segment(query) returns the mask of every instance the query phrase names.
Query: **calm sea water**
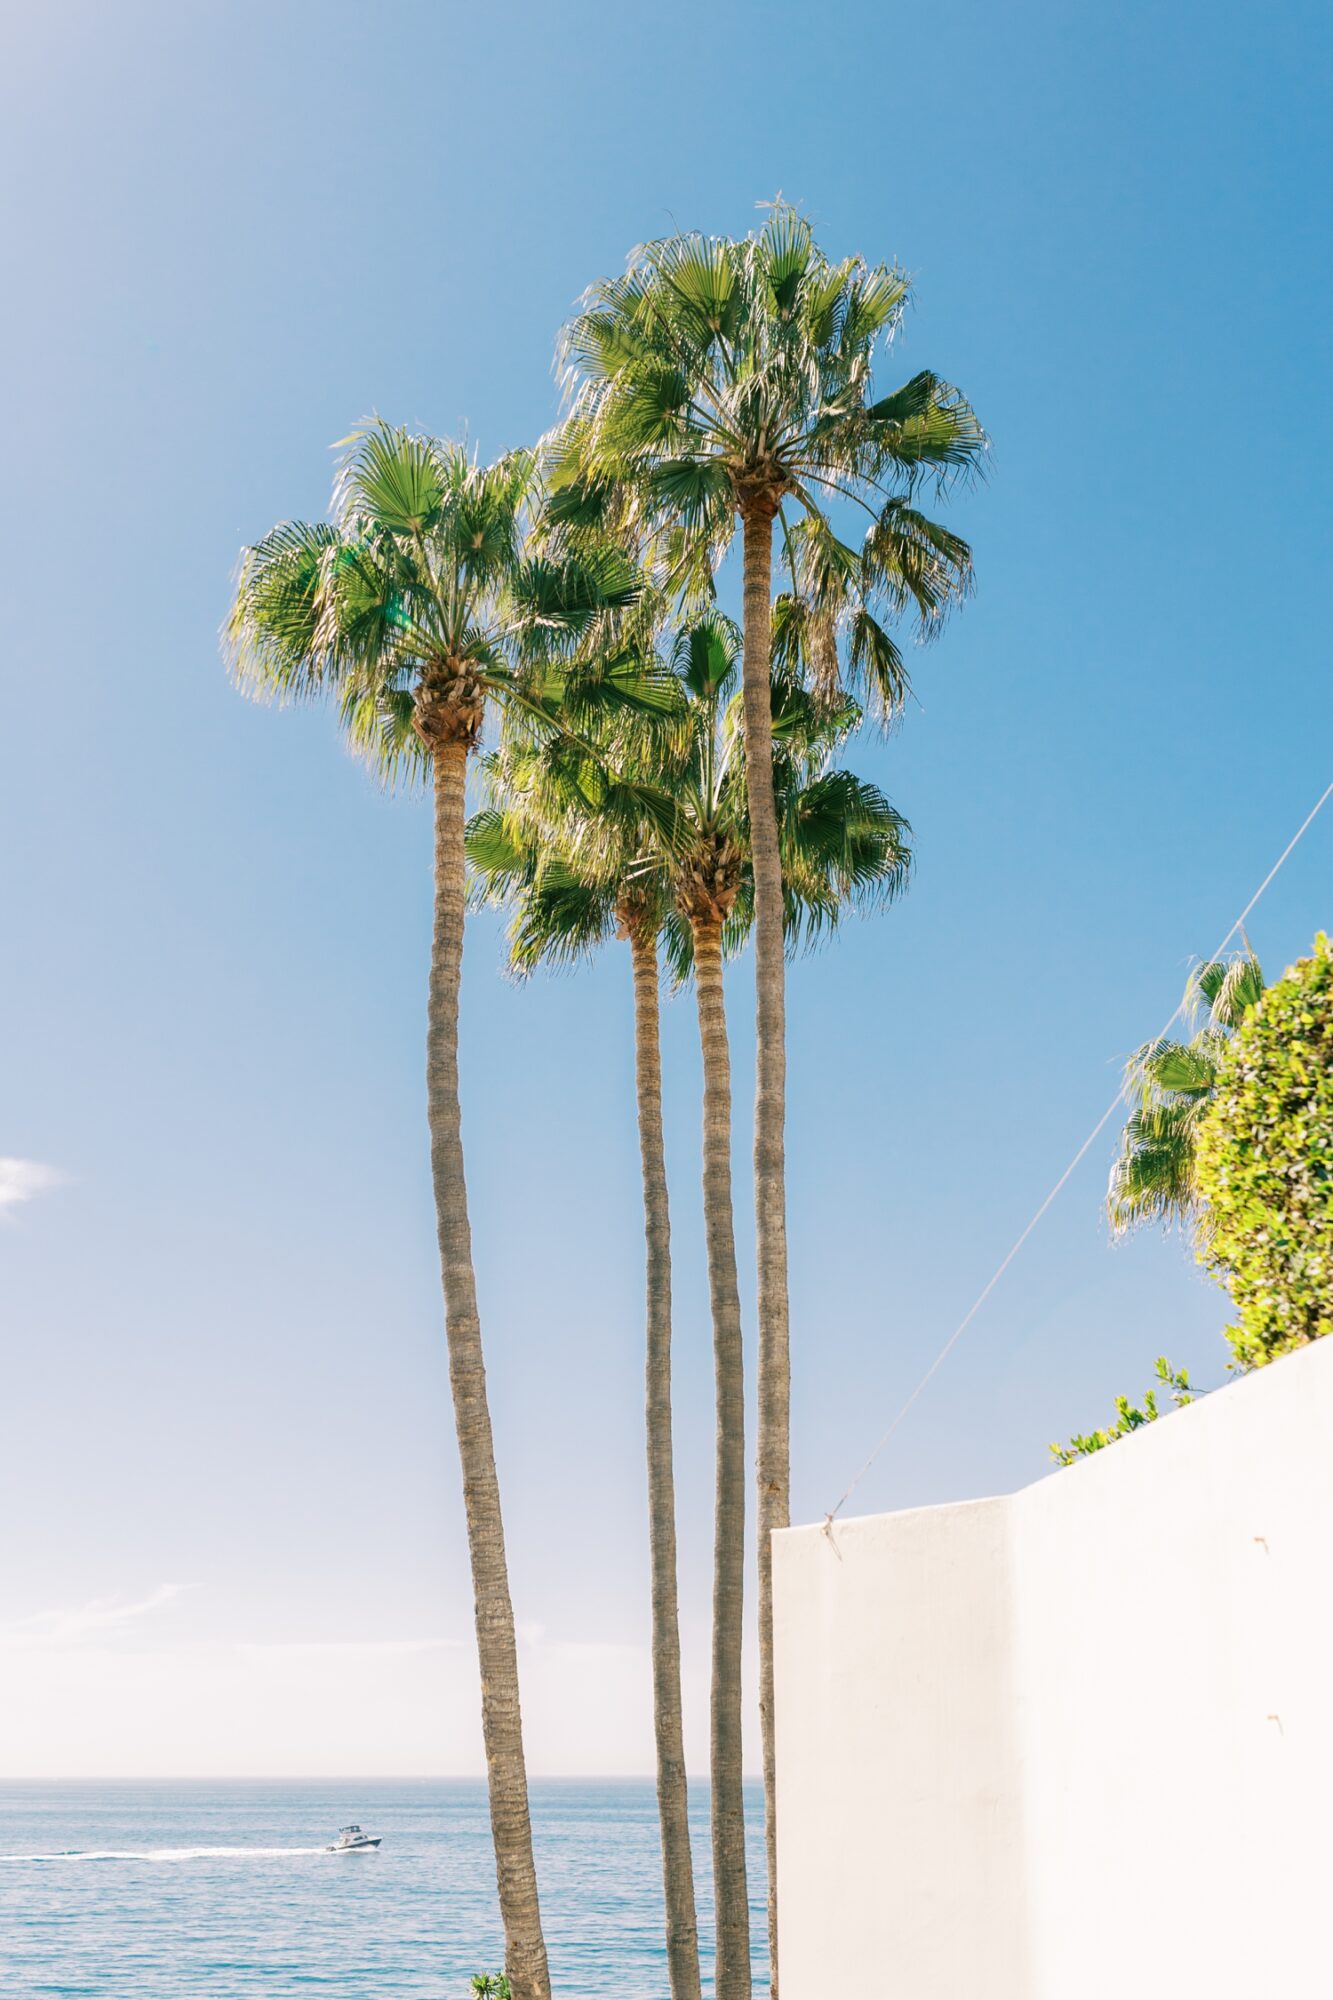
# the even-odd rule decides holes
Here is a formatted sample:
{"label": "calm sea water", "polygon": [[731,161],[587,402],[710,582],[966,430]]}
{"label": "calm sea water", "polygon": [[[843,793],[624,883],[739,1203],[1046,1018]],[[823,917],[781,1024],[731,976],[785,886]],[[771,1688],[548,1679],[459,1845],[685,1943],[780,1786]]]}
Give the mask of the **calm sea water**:
{"label": "calm sea water", "polygon": [[[104,2000],[358,2000],[468,2000],[470,1974],[502,1963],[483,1784],[462,1782],[0,1783],[0,1995],[99,1995]],[[652,1786],[642,1782],[545,1782],[532,1789],[547,1938],[557,1992],[571,2000],[667,2000],[656,1811]],[[750,1795],[756,1991],[762,1991],[762,1800]],[[692,1800],[701,1924],[711,1945],[706,1790],[699,1785]],[[352,1819],[385,1839],[375,1856],[337,1857],[321,1850]]]}

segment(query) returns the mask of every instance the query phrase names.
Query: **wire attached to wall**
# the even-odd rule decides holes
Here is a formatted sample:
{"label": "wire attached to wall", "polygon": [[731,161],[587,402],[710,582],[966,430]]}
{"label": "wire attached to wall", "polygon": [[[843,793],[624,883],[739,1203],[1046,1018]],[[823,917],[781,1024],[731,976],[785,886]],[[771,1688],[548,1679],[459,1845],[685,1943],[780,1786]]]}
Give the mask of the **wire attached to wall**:
{"label": "wire attached to wall", "polygon": [[[1106,1109],[933,1360],[832,1509],[824,1516],[823,1531],[830,1536],[834,1521],[891,1440],[1025,1244],[1124,1101],[1120,1089]],[[1330,782],[1206,963],[1220,959],[1332,795],[1333,782]],[[1186,1000],[1182,998],[1154,1040],[1163,1041],[1185,1008]]]}

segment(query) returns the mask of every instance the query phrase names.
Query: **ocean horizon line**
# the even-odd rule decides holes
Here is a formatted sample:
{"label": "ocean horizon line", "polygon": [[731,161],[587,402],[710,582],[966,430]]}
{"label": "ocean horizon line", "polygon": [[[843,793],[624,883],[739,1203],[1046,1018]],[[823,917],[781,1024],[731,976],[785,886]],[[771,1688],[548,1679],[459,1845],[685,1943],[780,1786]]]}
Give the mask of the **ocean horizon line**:
{"label": "ocean horizon line", "polygon": [[[148,1773],[42,1774],[0,1775],[0,1786],[39,1785],[153,1784],[170,1785],[278,1784],[331,1785],[356,1784],[450,1784],[486,1786],[486,1772],[405,1773],[352,1771],[314,1774],[294,1772],[225,1774],[211,1773]],[[656,1781],[653,1771],[620,1773],[528,1773],[530,1785],[554,1784],[587,1785],[638,1784],[654,1785]],[[708,1773],[686,1773],[690,1786],[709,1785]],[[748,1785],[762,1783],[760,1772],[745,1772],[742,1781]]]}

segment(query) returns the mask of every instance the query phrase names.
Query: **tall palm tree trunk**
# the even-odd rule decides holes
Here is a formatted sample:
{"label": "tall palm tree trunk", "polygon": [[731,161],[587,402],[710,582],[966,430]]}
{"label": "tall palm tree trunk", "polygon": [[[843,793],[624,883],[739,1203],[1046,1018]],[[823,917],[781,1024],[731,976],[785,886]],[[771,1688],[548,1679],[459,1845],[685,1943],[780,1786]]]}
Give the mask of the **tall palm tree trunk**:
{"label": "tall palm tree trunk", "polygon": [[668,1968],[672,2000],[701,2000],[700,1966],[683,1737],[672,1426],[672,1312],[669,1210],[663,1135],[658,958],[655,932],[646,927],[631,930],[635,1016],[635,1064],[646,1237],[646,1404],[652,1624],[652,1676],[658,1800],[662,1852]]}
{"label": "tall palm tree trunk", "polygon": [[714,1335],[717,1420],[712,1675],[710,1706],[711,1819],[716,1913],[715,1989],[719,2000],[749,2000],[751,1976],[744,1817],[741,1671],[745,1535],[744,1369],[731,1188],[731,1096],[729,1055],[723,998],[720,926],[713,920],[693,925],[696,991],[703,1061],[703,1183],[708,1270]]}
{"label": "tall palm tree trunk", "polygon": [[550,2000],[550,1979],[539,1911],[522,1736],[516,1644],[473,1269],[461,1137],[458,1077],[458,1010],[465,907],[465,789],[468,748],[466,742],[448,741],[435,745],[435,911],[428,1011],[427,1076],[431,1155],[446,1317],[450,1376],[463,1481],[473,1585],[493,1842],[508,1975],[515,2000]]}
{"label": "tall palm tree trunk", "polygon": [[771,663],[771,577],[773,514],[766,499],[747,508],[743,520],[743,714],[754,885],[756,952],[756,1090],[754,1147],[759,1329],[757,1487],[760,1709],[764,1785],[771,1993],[776,1998],[778,1987],[777,1851],[772,1615],[772,1534],[790,1522],[790,1365],[785,1180],[785,986],[782,870],[772,776]]}

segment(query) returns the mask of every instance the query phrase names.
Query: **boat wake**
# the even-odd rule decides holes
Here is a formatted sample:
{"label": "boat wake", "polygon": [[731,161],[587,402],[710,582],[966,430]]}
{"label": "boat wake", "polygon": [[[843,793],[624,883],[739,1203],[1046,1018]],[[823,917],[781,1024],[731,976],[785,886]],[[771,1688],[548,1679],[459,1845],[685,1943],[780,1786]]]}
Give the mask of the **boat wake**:
{"label": "boat wake", "polygon": [[0,1854],[0,1865],[120,1861],[167,1863],[217,1858],[246,1860],[306,1857],[327,1852],[324,1847],[198,1846],[174,1848],[154,1848],[134,1850],[77,1850],[24,1854]]}

